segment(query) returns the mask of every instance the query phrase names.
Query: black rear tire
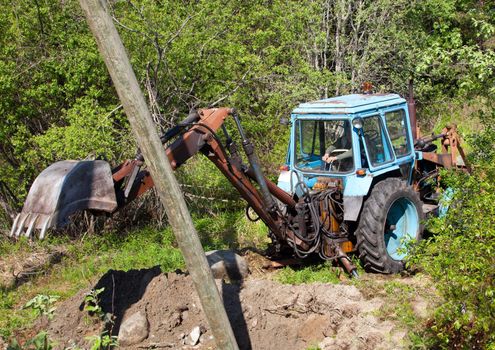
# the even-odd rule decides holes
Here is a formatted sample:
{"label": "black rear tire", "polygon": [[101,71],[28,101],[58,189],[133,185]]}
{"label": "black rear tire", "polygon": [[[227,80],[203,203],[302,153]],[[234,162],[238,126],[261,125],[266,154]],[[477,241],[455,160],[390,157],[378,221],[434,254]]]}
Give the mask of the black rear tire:
{"label": "black rear tire", "polygon": [[[385,274],[398,273],[404,269],[405,246],[407,242],[403,241],[407,238],[421,239],[423,230],[422,222],[424,217],[422,209],[422,204],[416,191],[399,178],[388,178],[377,183],[372,190],[370,195],[364,204],[357,230],[355,232],[359,257],[364,266],[365,270],[372,272],[387,273]],[[400,227],[391,224],[388,220],[395,221],[401,214],[403,209],[403,214]],[[400,233],[409,230],[417,232],[407,232],[403,239],[397,238]]]}

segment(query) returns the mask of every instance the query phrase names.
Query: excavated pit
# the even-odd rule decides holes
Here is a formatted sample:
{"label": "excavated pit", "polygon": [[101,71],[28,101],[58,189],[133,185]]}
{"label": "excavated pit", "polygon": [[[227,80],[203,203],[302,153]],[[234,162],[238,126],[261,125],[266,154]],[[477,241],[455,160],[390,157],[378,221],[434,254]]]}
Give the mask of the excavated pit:
{"label": "excavated pit", "polygon": [[[406,332],[391,321],[381,320],[375,316],[384,303],[383,298],[364,296],[354,285],[334,284],[286,285],[267,279],[249,278],[242,284],[230,284],[217,280],[217,284],[239,345],[240,349],[305,349],[318,346],[322,349],[400,349],[406,346],[403,341]],[[182,273],[161,273],[158,267],[144,270],[108,271],[93,288],[106,288],[100,295],[101,314],[113,314],[113,326],[97,316],[84,311],[84,297],[89,290],[84,290],[64,302],[58,303],[54,318],[48,323],[44,320],[43,328],[48,330],[51,339],[57,343],[56,350],[76,345],[82,348],[89,348],[92,336],[96,336],[106,329],[119,338],[119,349],[150,349],[154,348],[185,349],[215,349],[215,344],[190,277]],[[121,336],[126,330],[131,332],[125,337]]]}

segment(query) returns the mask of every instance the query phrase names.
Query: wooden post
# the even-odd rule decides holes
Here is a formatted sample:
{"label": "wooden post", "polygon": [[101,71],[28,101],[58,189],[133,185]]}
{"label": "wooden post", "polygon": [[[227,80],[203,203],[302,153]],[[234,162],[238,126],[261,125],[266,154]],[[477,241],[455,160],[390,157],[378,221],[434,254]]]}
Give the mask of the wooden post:
{"label": "wooden post", "polygon": [[140,148],[145,158],[156,188],[164,207],[191,276],[201,301],[202,306],[219,349],[238,349],[236,341],[221,299],[189,212],[181,191],[153,123],[152,118],[122,42],[107,9],[106,0],[80,0],[80,4],[85,13],[88,24],[96,40],[101,54],[105,62]]}

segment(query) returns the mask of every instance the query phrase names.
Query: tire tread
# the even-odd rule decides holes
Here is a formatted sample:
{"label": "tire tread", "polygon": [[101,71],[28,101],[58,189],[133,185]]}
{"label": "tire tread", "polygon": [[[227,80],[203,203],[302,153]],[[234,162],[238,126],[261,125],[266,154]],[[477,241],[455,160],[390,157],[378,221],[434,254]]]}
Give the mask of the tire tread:
{"label": "tire tread", "polygon": [[419,233],[417,238],[420,240],[423,228],[421,224],[423,217],[419,195],[404,181],[398,178],[388,178],[377,183],[372,190],[370,195],[364,204],[357,230],[355,233],[357,241],[357,249],[361,260],[365,270],[388,274],[393,273],[397,273],[404,269],[404,262],[393,260],[386,251],[384,240],[384,225],[388,209],[392,202],[401,197],[395,198],[399,193],[410,198],[416,206],[420,223]]}

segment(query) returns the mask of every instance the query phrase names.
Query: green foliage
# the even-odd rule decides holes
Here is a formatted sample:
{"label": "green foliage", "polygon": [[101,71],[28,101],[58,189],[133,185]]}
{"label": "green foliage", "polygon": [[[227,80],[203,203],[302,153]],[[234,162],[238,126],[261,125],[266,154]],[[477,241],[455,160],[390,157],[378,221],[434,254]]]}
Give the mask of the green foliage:
{"label": "green foliage", "polygon": [[495,148],[492,146],[495,145],[495,111],[492,109],[487,111],[481,111],[479,117],[480,123],[484,126],[484,130],[471,136],[468,140],[472,148],[472,152],[470,155],[470,161],[474,163],[478,169],[478,171],[486,177],[485,181],[490,181],[495,177],[493,163],[495,159]]}
{"label": "green foliage", "polygon": [[2,200],[12,208],[19,206],[26,194],[27,186],[42,169],[52,162],[67,156],[85,157],[91,153],[111,156],[125,145],[114,143],[115,133],[125,130],[126,125],[118,114],[105,117],[118,104],[116,96],[109,86],[109,79],[93,39],[90,34],[77,3],[38,2],[34,3],[22,2],[14,3],[2,0],[2,6],[5,10],[0,12],[0,30],[2,34],[0,49],[0,110],[2,117],[0,124],[0,193]]}
{"label": "green foliage", "polygon": [[321,348],[319,346],[315,345],[316,346],[311,346],[306,349],[307,350],[321,350]]}
{"label": "green foliage", "polygon": [[378,315],[384,319],[397,319],[409,329],[413,328],[418,325],[418,320],[415,314],[414,314],[411,302],[414,298],[417,291],[413,286],[396,281],[390,281],[383,284],[384,292],[395,302],[385,305],[380,310]]}
{"label": "green foliage", "polygon": [[268,230],[266,226],[262,221],[252,222],[247,219],[243,211],[234,212],[214,213],[210,216],[194,218],[194,222],[202,243],[205,249],[235,249],[245,247],[249,247],[261,249],[265,248],[269,242],[268,235]]}
{"label": "green foliage", "polygon": [[104,291],[104,287],[99,289],[93,289],[85,295],[84,300],[84,308],[83,310],[87,312],[95,315],[100,318],[103,318],[104,314],[99,303],[99,295]]}
{"label": "green foliage", "polygon": [[222,212],[226,210],[231,211],[242,209],[245,205],[240,199],[238,194],[228,181],[209,160],[203,156],[199,156],[189,160],[187,163],[178,169],[177,175],[187,202],[192,211],[202,213],[209,212],[213,213]]}
{"label": "green foliage", "polygon": [[415,46],[422,52],[417,54],[416,73],[420,78],[420,92],[434,97],[456,96],[463,96],[484,93],[495,94],[494,67],[495,53],[493,45],[495,34],[495,9],[492,4],[468,0],[430,0],[426,1],[418,1],[411,11],[413,20],[423,29],[415,33]]}
{"label": "green foliage", "polygon": [[49,320],[52,319],[56,308],[52,305],[61,297],[54,295],[50,295],[38,294],[24,305],[24,308],[30,308],[36,311],[38,315],[47,316]]}
{"label": "green foliage", "polygon": [[49,341],[47,332],[42,331],[36,335],[31,339],[25,342],[25,343],[22,347],[15,339],[7,346],[7,350],[49,350],[53,349],[53,344]]}
{"label": "green foliage", "polygon": [[170,228],[159,231],[149,227],[130,233],[126,238],[120,238],[116,235],[110,236],[104,240],[104,244],[108,246],[108,251],[104,260],[107,265],[111,263],[114,269],[124,270],[146,268],[160,265],[162,271],[173,271],[177,269],[183,269],[185,265],[182,255],[175,242],[175,238]]}
{"label": "green foliage", "polygon": [[66,125],[62,126],[52,125],[45,134],[33,136],[33,141],[36,146],[31,152],[35,153],[33,157],[37,155],[44,159],[52,162],[59,159],[83,159],[92,156],[93,158],[116,159],[119,155],[114,152],[119,151],[118,139],[118,135],[114,127],[115,122],[126,124],[120,112],[108,112],[105,107],[99,105],[98,100],[93,97],[86,96],[76,100],[74,104],[70,109],[66,111]]}
{"label": "green foliage", "polygon": [[[235,106],[240,112],[246,130],[256,144],[265,172],[273,177],[285,157],[289,131],[278,124],[279,117],[288,115],[297,103],[338,94],[358,91],[362,81],[371,80],[379,90],[405,93],[408,79],[414,75],[420,107],[432,101],[478,95],[493,96],[495,23],[492,3],[467,0],[389,1],[319,0],[310,2],[284,1],[219,1],[181,2],[139,0],[110,2],[110,8],[139,79],[146,88],[157,127],[162,130],[177,122],[192,108],[223,105]],[[7,10],[0,13],[0,96],[0,112],[3,117],[0,123],[0,198],[9,214],[21,205],[29,185],[40,171],[55,160],[67,158],[106,157],[114,164],[134,152],[128,129],[110,80],[77,2],[14,3],[1,0]],[[207,177],[206,186],[220,185],[229,198],[233,196],[219,172],[205,174],[210,168],[197,163],[200,171],[186,173],[185,177],[194,184],[191,194],[200,195],[205,191],[195,184]]]}
{"label": "green foliage", "polygon": [[479,348],[495,346],[495,304],[494,300],[495,286],[493,282],[495,277],[495,228],[493,224],[495,193],[495,130],[494,125],[495,115],[482,116],[487,129],[472,138],[473,152],[470,158],[474,168],[471,176],[457,173],[445,174],[444,181],[454,192],[454,196],[451,200],[448,213],[444,218],[430,220],[429,229],[436,234],[424,244],[414,260],[436,280],[438,289],[446,300],[437,310],[430,326],[424,333],[434,339],[437,345],[442,348],[460,347],[465,348]]}
{"label": "green foliage", "polygon": [[91,345],[90,350],[106,350],[111,349],[114,347],[118,346],[117,336],[113,336],[109,335],[105,330],[102,334],[92,336],[85,338],[91,342]]}
{"label": "green foliage", "polygon": [[292,284],[296,285],[300,284],[317,283],[339,283],[340,279],[339,278],[342,272],[339,268],[333,267],[330,263],[326,262],[325,263],[315,264],[298,268],[294,268],[289,266],[284,268],[277,272],[275,279],[281,283],[286,284]]}

